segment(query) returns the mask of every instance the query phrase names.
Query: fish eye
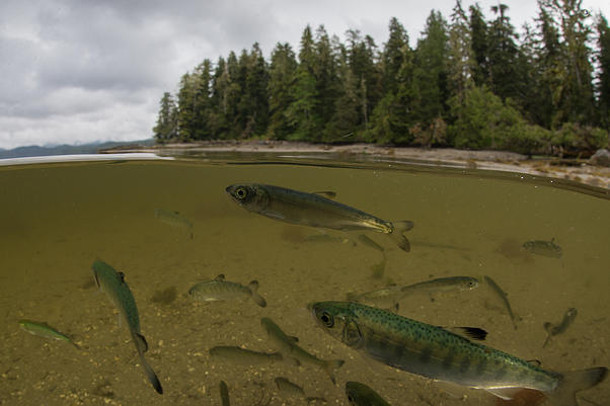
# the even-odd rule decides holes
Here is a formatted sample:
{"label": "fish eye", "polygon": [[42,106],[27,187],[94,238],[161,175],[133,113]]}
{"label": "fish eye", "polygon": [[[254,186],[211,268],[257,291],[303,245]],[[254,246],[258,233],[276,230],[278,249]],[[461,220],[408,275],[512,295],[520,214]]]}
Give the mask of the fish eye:
{"label": "fish eye", "polygon": [[247,192],[245,188],[241,187],[235,190],[235,196],[239,199],[243,199],[247,196]]}
{"label": "fish eye", "polygon": [[334,323],[334,320],[331,314],[327,312],[322,312],[320,316],[319,317],[320,321],[327,327],[329,328],[333,327]]}

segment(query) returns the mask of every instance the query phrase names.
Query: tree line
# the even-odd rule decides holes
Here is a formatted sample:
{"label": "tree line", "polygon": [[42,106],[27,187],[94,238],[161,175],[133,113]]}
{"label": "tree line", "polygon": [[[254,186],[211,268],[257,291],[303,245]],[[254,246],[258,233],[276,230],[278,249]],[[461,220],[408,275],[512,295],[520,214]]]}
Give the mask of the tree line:
{"label": "tree line", "polygon": [[344,42],[335,36],[330,37],[322,25],[313,31],[309,25],[303,31],[297,56],[290,43],[277,43],[268,62],[257,42],[249,49],[220,58],[214,63],[208,59],[181,77],[177,93],[166,92],[162,98],[153,137],[160,143],[208,140],[252,139],[287,140],[321,143],[345,143],[360,142],[390,145],[510,150],[528,154],[576,155],[607,146],[610,127],[610,29],[604,15],[593,15],[581,6],[583,0],[538,0],[538,15],[518,33],[510,22],[507,5],[501,3],[490,8],[491,18],[476,3],[465,10],[458,0],[447,21],[440,12],[432,10],[414,49],[409,44],[408,33],[396,17],[389,22],[389,38],[381,47],[369,36],[352,29],[346,32]]}

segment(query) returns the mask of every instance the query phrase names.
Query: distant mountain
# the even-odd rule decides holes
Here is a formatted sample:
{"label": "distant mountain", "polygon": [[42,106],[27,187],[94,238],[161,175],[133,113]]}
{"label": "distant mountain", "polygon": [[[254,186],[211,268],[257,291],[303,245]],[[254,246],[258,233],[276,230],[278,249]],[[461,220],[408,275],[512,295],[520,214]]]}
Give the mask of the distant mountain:
{"label": "distant mountain", "polygon": [[26,146],[8,150],[0,148],[0,159],[9,158],[43,156],[60,155],[83,154],[94,154],[103,149],[120,147],[125,146],[150,146],[156,144],[153,139],[123,142],[112,142],[94,143],[78,145],[66,145],[66,144],[55,146]]}

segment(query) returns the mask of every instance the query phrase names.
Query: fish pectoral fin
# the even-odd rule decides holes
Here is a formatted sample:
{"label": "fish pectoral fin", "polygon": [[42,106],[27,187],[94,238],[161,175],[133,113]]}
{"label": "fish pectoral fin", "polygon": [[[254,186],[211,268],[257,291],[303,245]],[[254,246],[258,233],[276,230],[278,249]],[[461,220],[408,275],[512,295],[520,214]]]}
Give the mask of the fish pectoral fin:
{"label": "fish pectoral fin", "polygon": [[217,275],[214,279],[214,280],[219,281],[223,281],[225,280],[225,276],[224,274],[221,274]]}
{"label": "fish pectoral fin", "polygon": [[514,398],[516,394],[522,390],[524,388],[516,388],[513,387],[509,388],[481,388],[501,399],[506,400],[510,400]]}
{"label": "fish pectoral fin", "polygon": [[299,340],[298,337],[294,336],[287,336],[287,337],[290,341],[294,343],[298,343]]}

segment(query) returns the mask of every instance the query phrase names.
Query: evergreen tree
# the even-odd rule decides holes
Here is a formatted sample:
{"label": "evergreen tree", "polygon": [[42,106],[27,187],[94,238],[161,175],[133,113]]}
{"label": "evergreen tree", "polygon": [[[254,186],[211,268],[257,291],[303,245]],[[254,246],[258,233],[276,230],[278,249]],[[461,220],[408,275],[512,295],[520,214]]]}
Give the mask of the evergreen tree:
{"label": "evergreen tree", "polygon": [[452,13],[449,31],[449,56],[448,65],[450,89],[450,95],[457,99],[458,104],[463,103],[465,92],[474,85],[473,77],[474,63],[470,31],[467,18],[459,0],[457,0]]}
{"label": "evergreen tree", "polygon": [[286,112],[286,117],[290,126],[296,131],[287,138],[291,140],[308,140],[314,142],[319,141],[320,137],[319,132],[319,118],[316,114],[318,105],[318,87],[314,73],[315,59],[315,51],[313,37],[311,32],[311,28],[307,26],[302,35],[299,54],[299,64],[296,71],[295,80],[291,90],[291,94],[293,101],[288,108]]}
{"label": "evergreen tree", "polygon": [[165,143],[176,139],[178,135],[177,109],[176,105],[171,93],[165,92],[160,102],[160,108],[156,125],[153,129],[154,139],[159,143]]}
{"label": "evergreen tree", "polygon": [[598,80],[597,88],[598,98],[598,106],[600,117],[600,123],[603,128],[610,132],[610,28],[606,19],[601,15],[599,15],[597,25],[598,47],[599,47],[598,58],[599,70],[597,78]]}
{"label": "evergreen tree", "polygon": [[358,99],[358,104],[360,112],[358,122],[358,126],[362,126],[363,131],[369,129],[369,118],[373,108],[382,96],[381,79],[381,73],[377,63],[377,47],[372,37],[368,36],[362,38],[359,32],[355,30],[348,30],[347,35],[347,60],[357,87],[356,95]]}
{"label": "evergreen tree", "polygon": [[556,21],[561,21],[560,33],[563,41],[560,45],[559,60],[557,65],[560,74],[554,87],[554,102],[557,107],[553,119],[553,125],[557,126],[568,121],[589,125],[593,123],[595,117],[592,78],[591,51],[588,45],[591,29],[586,21],[589,17],[589,13],[582,8],[582,0],[539,0],[540,9]]}
{"label": "evergreen tree", "polygon": [[476,86],[490,85],[490,79],[489,54],[490,49],[488,27],[481,9],[479,5],[470,6],[470,13],[469,26],[471,34],[471,47],[474,60],[473,73],[473,79]]}
{"label": "evergreen tree", "polygon": [[520,100],[523,93],[521,86],[525,78],[525,73],[520,56],[518,47],[516,43],[517,37],[507,15],[508,6],[504,4],[500,3],[496,6],[492,6],[491,9],[496,15],[496,19],[491,23],[488,33],[488,47],[487,58],[489,66],[489,79],[490,89],[503,100],[510,97],[514,100]]}
{"label": "evergreen tree", "polygon": [[296,55],[289,44],[284,44],[277,44],[272,53],[269,71],[269,82],[268,86],[270,121],[267,131],[268,138],[284,140],[296,129],[289,122],[287,115],[287,109],[294,100],[294,93],[292,89],[295,78],[297,67]]}
{"label": "evergreen tree", "polygon": [[418,39],[418,44],[415,52],[414,67],[414,81],[417,91],[417,101],[413,107],[415,116],[423,127],[429,126],[435,119],[445,117],[447,108],[446,103],[448,98],[447,69],[448,45],[447,24],[440,13],[433,10],[427,20],[422,39]]}

